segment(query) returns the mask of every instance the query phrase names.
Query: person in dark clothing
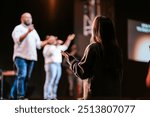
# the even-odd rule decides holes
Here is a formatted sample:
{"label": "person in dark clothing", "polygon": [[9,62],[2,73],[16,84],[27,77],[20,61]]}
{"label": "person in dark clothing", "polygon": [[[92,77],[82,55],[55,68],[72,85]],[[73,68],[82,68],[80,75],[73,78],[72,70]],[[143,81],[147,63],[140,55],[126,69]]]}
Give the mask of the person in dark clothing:
{"label": "person in dark clothing", "polygon": [[77,77],[81,78],[82,79],[90,79],[91,81],[91,94],[89,99],[120,99],[121,92],[121,88],[122,72],[123,72],[122,67],[122,55],[121,50],[115,37],[114,29],[112,21],[108,18],[104,16],[96,16],[94,20],[92,26],[92,35],[90,40],[90,44],[86,47],[84,54],[81,60],[77,60],[76,58],[65,52],[62,52],[63,56],[67,59],[68,64],[69,64],[71,69]]}

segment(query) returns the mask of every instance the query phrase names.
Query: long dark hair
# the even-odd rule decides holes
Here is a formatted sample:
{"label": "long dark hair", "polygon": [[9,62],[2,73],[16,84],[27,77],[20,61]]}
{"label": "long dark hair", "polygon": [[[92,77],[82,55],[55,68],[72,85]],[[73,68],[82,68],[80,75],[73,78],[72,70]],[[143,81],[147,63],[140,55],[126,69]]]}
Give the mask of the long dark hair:
{"label": "long dark hair", "polygon": [[112,21],[107,17],[103,16],[96,16],[93,22],[92,29],[91,43],[92,42],[101,43],[105,45],[105,43],[109,43],[109,42],[113,44],[118,45],[117,42],[117,40],[115,38],[115,33]]}

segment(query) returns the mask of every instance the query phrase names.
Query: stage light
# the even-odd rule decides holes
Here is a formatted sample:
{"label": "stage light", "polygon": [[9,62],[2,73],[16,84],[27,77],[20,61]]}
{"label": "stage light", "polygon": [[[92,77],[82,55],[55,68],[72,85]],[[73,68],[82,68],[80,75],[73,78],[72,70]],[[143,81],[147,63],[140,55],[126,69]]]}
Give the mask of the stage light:
{"label": "stage light", "polygon": [[57,0],[49,0],[49,10],[51,18],[52,19],[54,19],[56,15],[57,9],[58,4],[57,6]]}

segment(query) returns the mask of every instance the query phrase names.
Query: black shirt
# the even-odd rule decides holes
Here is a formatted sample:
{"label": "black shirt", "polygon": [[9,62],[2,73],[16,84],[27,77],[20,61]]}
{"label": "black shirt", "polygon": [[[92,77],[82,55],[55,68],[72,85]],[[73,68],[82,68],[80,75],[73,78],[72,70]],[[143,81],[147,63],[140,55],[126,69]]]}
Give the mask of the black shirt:
{"label": "black shirt", "polygon": [[71,65],[71,67],[75,75],[82,79],[87,79],[87,78],[91,79],[91,96],[94,97],[99,98],[104,97],[109,98],[114,97],[118,97],[120,96],[122,73],[122,61],[121,52],[118,46],[111,45],[111,44],[106,47],[99,43],[93,43],[88,45],[81,60],[80,61],[75,58],[71,56],[69,56],[69,61]]}

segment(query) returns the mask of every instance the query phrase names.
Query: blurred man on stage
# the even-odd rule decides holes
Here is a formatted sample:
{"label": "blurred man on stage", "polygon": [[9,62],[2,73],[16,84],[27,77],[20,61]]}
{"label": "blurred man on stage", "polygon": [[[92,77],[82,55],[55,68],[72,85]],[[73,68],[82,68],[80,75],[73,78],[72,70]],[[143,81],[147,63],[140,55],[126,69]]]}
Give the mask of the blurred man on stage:
{"label": "blurred man on stage", "polygon": [[17,69],[17,73],[16,78],[10,92],[10,99],[24,99],[26,95],[27,86],[28,80],[31,76],[34,65],[37,60],[37,48],[40,49],[48,43],[48,40],[42,41],[41,41],[39,36],[34,27],[32,23],[32,18],[31,14],[26,12],[21,15],[21,24],[17,25],[14,29],[12,33],[12,37],[14,42],[14,47],[13,60],[15,65]]}

